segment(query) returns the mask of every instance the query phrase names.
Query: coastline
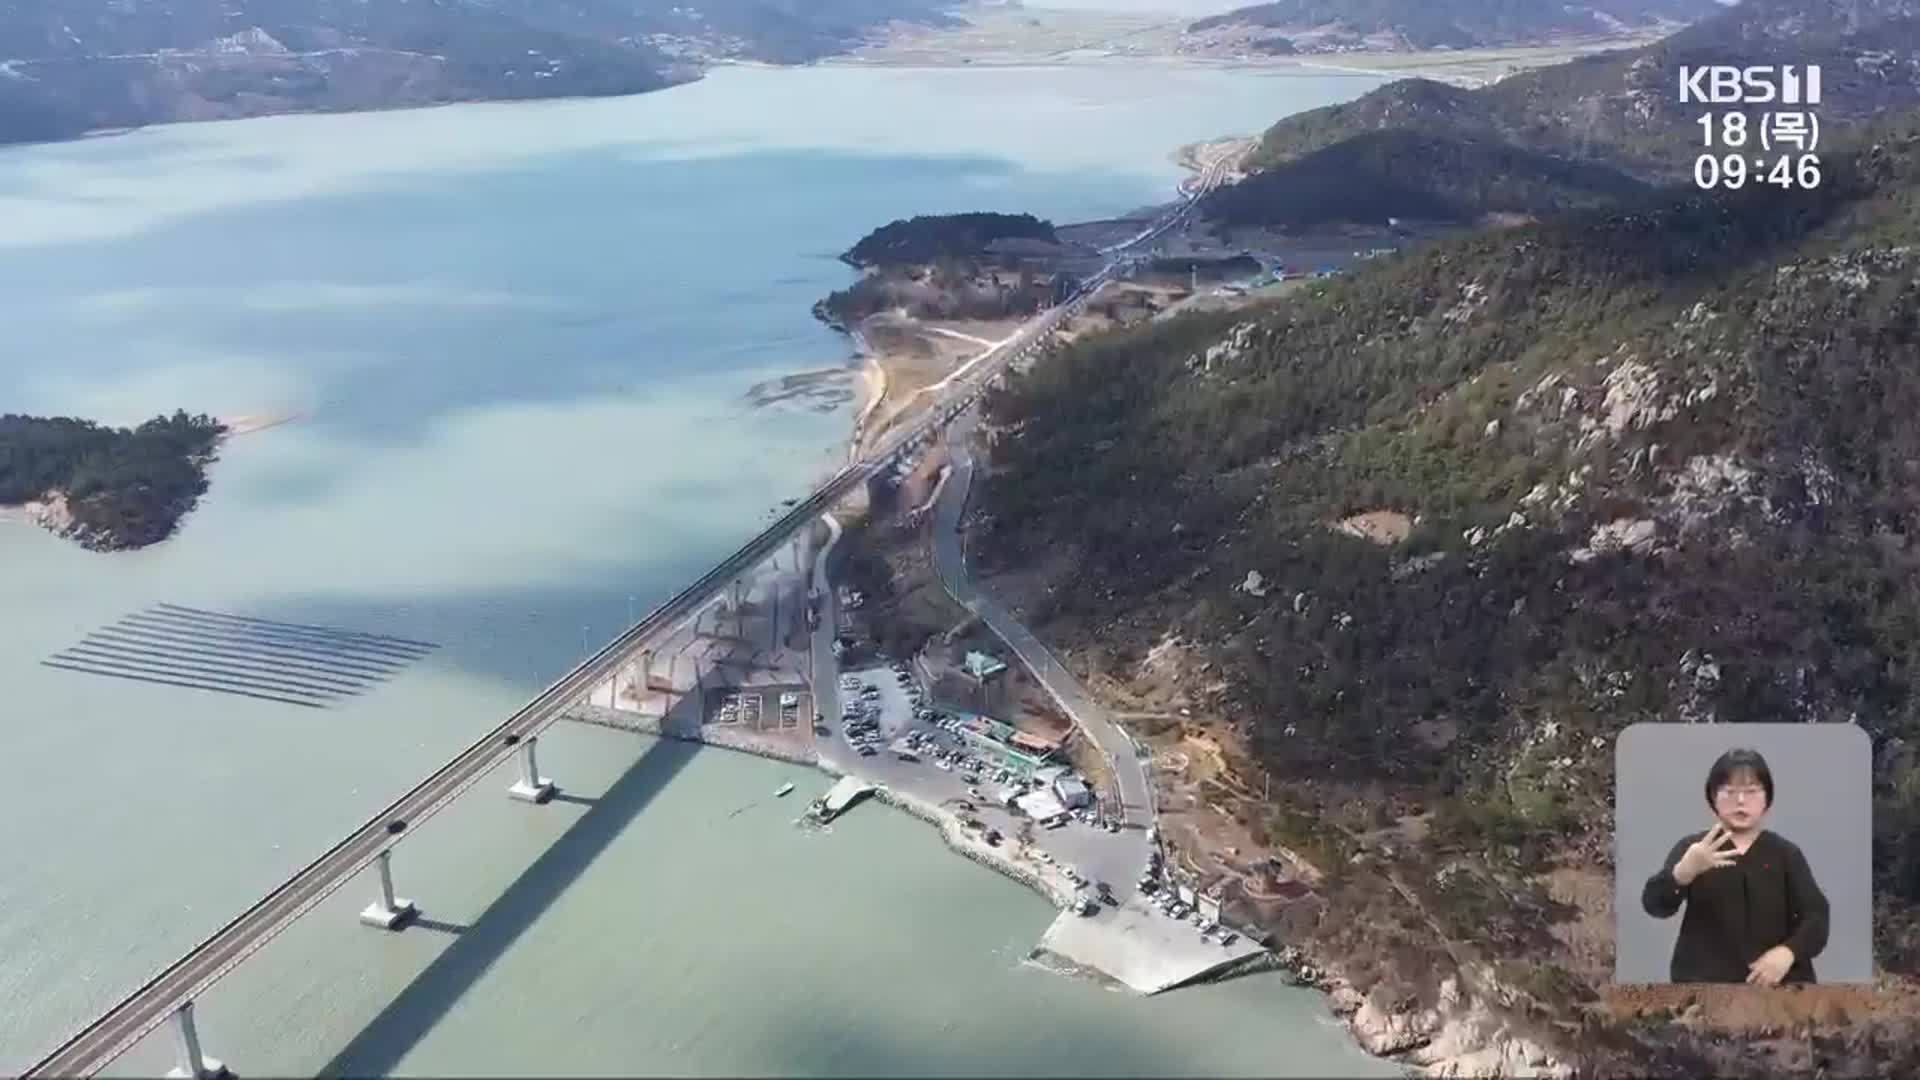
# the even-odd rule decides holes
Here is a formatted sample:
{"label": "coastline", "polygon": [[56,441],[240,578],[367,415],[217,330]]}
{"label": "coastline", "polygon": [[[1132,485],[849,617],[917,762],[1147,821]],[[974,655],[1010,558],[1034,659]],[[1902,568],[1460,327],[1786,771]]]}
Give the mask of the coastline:
{"label": "coastline", "polygon": [[[723,749],[790,764],[811,767],[836,780],[848,774],[810,747],[795,746],[787,739],[758,737],[755,733],[711,730],[705,727],[696,732],[662,731],[658,717],[587,704],[575,707],[566,716],[578,722]],[[922,799],[876,783],[871,797],[934,827],[950,850],[1032,889],[1062,911],[1072,904],[1072,889],[968,835],[957,814]]]}
{"label": "coastline", "polygon": [[[1340,956],[1309,940],[1299,945],[1269,940],[1264,951],[1196,981],[1210,983],[1260,971],[1281,970],[1292,984],[1323,993],[1328,1016],[1337,1019],[1359,1050],[1418,1075],[1442,1077],[1539,1076],[1566,1077],[1573,1066],[1530,1034],[1515,1029],[1495,1008],[1515,997],[1481,966],[1443,974],[1437,1003],[1409,1010],[1358,988],[1349,973],[1368,967],[1364,956]],[[876,786],[874,797],[935,827],[949,849],[1034,890],[1063,911],[1071,906],[1073,889],[1051,882],[1007,848],[990,848],[967,834],[956,814],[885,786]],[[850,432],[849,453],[854,457],[875,432],[869,429],[890,388],[901,389],[893,366],[910,364],[914,358],[879,347],[858,328],[829,323],[852,338],[870,393]],[[781,760],[810,764],[835,777],[844,773],[812,752],[767,745],[727,732],[725,739],[693,735],[691,740]],[[1244,148],[1254,140],[1217,137],[1177,146],[1169,156],[1189,174],[1181,189],[1210,166],[1208,149]],[[1059,973],[1112,982],[1106,975],[1079,966],[1037,945],[1028,959]],[[932,322],[908,318],[902,321],[923,336],[940,331]]]}
{"label": "coastline", "polygon": [[[42,493],[40,497],[16,504],[0,504],[0,521],[32,525],[43,529],[62,539],[74,541],[90,551],[103,552],[134,550],[170,539],[198,504],[199,494],[185,500],[177,509],[175,519],[165,535],[147,544],[128,544],[107,533],[81,525],[72,512],[67,491],[55,488]],[[204,478],[218,460],[220,448],[234,437],[257,433],[301,419],[299,412],[259,412],[213,418],[218,428],[208,452],[196,458],[195,463],[202,471],[204,489],[211,484]]]}

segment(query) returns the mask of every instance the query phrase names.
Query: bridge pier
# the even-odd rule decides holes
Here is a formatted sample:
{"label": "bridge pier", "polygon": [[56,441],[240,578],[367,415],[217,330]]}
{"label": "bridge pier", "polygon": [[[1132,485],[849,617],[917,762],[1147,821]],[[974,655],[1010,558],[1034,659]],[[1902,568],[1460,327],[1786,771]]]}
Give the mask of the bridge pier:
{"label": "bridge pier", "polygon": [[381,889],[379,898],[360,912],[360,919],[363,924],[387,930],[397,930],[418,912],[412,900],[395,898],[390,865],[391,850],[382,850],[377,857],[377,869]]}
{"label": "bridge pier", "polygon": [[516,799],[540,805],[553,797],[556,787],[552,781],[539,775],[535,754],[536,737],[528,737],[521,744],[521,776],[509,789],[510,796]]}
{"label": "bridge pier", "polygon": [[179,1064],[167,1073],[169,1080],[229,1080],[233,1075],[224,1063],[203,1054],[193,1016],[193,1001],[187,1000],[174,1012],[171,1023],[178,1053]]}

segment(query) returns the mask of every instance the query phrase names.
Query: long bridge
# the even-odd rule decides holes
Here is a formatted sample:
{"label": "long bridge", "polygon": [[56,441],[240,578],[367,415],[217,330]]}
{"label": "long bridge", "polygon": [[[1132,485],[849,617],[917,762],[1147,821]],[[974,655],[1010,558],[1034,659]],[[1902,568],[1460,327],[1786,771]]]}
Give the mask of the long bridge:
{"label": "long bridge", "polygon": [[[226,1066],[203,1053],[194,1020],[192,1003],[211,986],[309,910],[366,869],[377,864],[382,896],[361,914],[362,921],[392,930],[414,912],[411,903],[394,896],[389,863],[393,845],[510,757],[520,756],[520,776],[508,792],[529,802],[544,802],[554,788],[538,771],[534,750],[538,736],[605,680],[775,551],[856,487],[889,468],[972,403],[1011,364],[1028,356],[1063,319],[1073,314],[1112,277],[1119,263],[1117,257],[1060,305],[1041,314],[972,365],[965,378],[954,381],[920,417],[887,436],[869,455],[837,472],[766,529],[540,693],[511,716],[43,1058],[23,1071],[23,1077],[93,1076],[161,1025],[172,1022],[180,1063],[172,1075],[201,1080],[227,1075]],[[1150,243],[1184,218],[1202,194],[1217,184],[1231,160],[1224,155],[1210,164],[1163,219],[1109,254]]]}

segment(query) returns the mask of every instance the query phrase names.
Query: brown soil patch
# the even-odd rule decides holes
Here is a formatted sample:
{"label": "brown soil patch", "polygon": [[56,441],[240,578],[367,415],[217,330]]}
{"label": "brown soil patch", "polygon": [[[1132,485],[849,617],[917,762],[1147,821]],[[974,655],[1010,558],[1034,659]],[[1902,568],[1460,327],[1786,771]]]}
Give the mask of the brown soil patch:
{"label": "brown soil patch", "polygon": [[1412,522],[1406,514],[1389,510],[1376,510],[1355,515],[1341,521],[1335,526],[1341,532],[1385,546],[1403,542],[1411,532]]}
{"label": "brown soil patch", "polygon": [[1685,1026],[1728,1033],[1763,1033],[1780,1031],[1811,1024],[1836,1030],[1871,1023],[1911,1019],[1920,1015],[1920,994],[1913,986],[1895,979],[1886,979],[1872,987],[1832,986],[1761,988],[1742,986],[1626,986],[1609,988],[1602,993],[1601,1008],[1615,1019],[1666,1014]]}

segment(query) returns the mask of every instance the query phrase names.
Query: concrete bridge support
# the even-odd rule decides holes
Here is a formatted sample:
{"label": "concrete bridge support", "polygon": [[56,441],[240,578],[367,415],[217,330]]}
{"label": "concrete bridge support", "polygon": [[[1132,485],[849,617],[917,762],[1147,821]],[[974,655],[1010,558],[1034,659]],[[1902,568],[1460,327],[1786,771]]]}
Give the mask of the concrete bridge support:
{"label": "concrete bridge support", "polygon": [[534,804],[541,804],[551,799],[557,789],[552,781],[539,775],[535,753],[537,738],[528,736],[521,744],[521,776],[508,790],[511,797]]}
{"label": "concrete bridge support", "polygon": [[396,930],[417,913],[417,908],[411,900],[396,898],[392,881],[390,862],[391,850],[382,850],[377,857],[376,865],[380,887],[380,896],[361,912],[360,919],[363,924],[387,930]]}
{"label": "concrete bridge support", "polygon": [[194,1019],[193,1002],[189,1000],[181,1005],[170,1021],[176,1047],[179,1064],[167,1073],[169,1080],[229,1080],[233,1075],[223,1063],[203,1053]]}

